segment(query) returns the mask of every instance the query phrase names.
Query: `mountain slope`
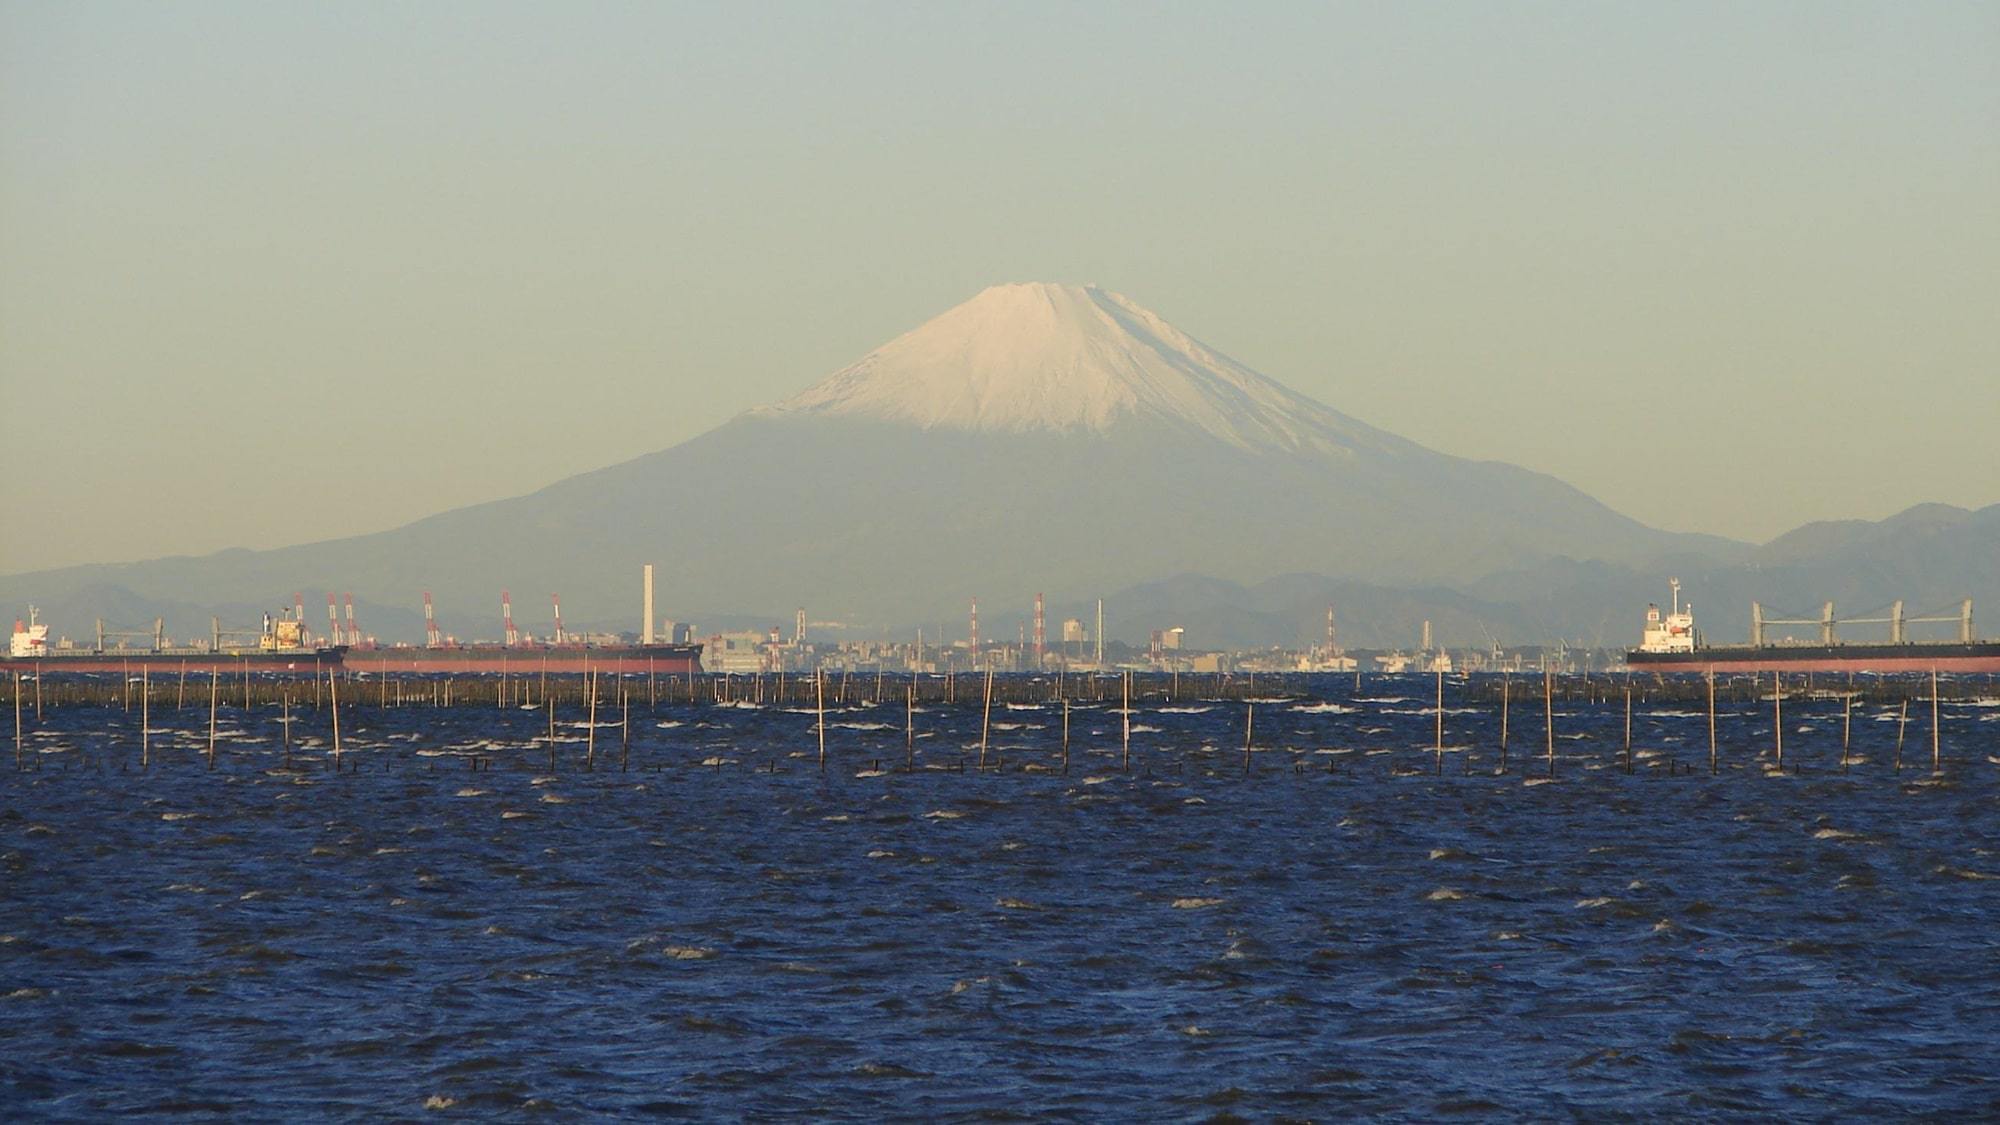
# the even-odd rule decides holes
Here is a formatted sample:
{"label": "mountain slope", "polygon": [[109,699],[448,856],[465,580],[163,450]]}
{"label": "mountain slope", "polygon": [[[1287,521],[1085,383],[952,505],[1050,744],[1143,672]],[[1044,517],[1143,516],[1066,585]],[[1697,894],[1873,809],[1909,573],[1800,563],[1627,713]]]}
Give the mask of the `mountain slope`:
{"label": "mountain slope", "polygon": [[793,397],[677,446],[512,499],[448,512],[381,534],[276,550],[54,571],[0,580],[0,599],[56,601],[93,582],[192,606],[280,604],[294,591],[352,590],[362,603],[414,607],[423,588],[434,591],[444,628],[464,635],[495,636],[498,590],[512,589],[524,624],[540,619],[548,590],[562,591],[567,621],[635,629],[639,564],[660,564],[661,613],[685,619],[730,612],[783,616],[802,603],[815,615],[885,628],[961,619],[968,597],[1023,605],[1035,592],[1080,599],[1178,573],[1210,574],[1249,584],[1287,573],[1331,574],[1385,585],[1458,584],[1567,557],[1636,564],[1664,555],[1738,557],[1748,549],[1726,541],[1650,530],[1555,479],[1512,466],[1449,457],[1375,429],[1303,397],[1208,349],[1121,296],[1074,286],[1009,286],[992,288]]}

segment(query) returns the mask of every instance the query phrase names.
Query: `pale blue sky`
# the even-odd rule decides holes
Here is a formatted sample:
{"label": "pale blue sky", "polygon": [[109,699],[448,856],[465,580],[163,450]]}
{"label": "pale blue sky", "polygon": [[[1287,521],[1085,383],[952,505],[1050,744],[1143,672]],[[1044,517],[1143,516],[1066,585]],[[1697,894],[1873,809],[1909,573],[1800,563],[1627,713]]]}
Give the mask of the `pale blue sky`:
{"label": "pale blue sky", "polygon": [[1548,470],[1648,523],[1760,539],[1814,517],[1880,516],[1924,499],[1979,505],[2000,493],[2000,5],[1964,4],[951,5],[29,4],[0,2],[0,404],[10,467],[0,478],[0,570],[278,544],[383,528],[665,447],[802,386],[998,280],[1093,281],[1129,294],[1215,347],[1348,413],[1442,450]]}

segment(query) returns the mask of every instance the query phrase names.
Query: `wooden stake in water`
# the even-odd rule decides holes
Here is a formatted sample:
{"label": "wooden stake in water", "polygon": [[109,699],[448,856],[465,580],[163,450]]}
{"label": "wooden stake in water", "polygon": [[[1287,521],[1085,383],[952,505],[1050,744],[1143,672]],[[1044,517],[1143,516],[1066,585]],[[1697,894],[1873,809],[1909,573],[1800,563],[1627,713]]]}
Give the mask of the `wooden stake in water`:
{"label": "wooden stake in water", "polygon": [[14,675],[14,738],[17,771],[24,769],[24,759],[22,721],[22,675],[17,671]]}
{"label": "wooden stake in water", "polygon": [[330,670],[327,679],[329,706],[332,722],[333,748],[333,760],[337,774],[341,767],[342,743],[339,716],[337,685],[337,674]]}
{"label": "wooden stake in water", "polygon": [[1070,702],[1065,696],[1062,700],[1063,711],[1062,742],[1062,775],[1067,776],[1069,765],[1070,731]]}
{"label": "wooden stake in water", "polygon": [[1708,734],[1710,755],[1711,775],[1716,775],[1718,771],[1718,746],[1716,728],[1715,690],[1714,673],[1711,668],[1706,674]]}
{"label": "wooden stake in water", "polygon": [[176,700],[176,710],[182,709],[184,705],[184,693],[186,674],[186,661],[184,658],[180,663]]}
{"label": "wooden stake in water", "polygon": [[1941,772],[1939,704],[1939,691],[1937,671],[1934,667],[1931,672],[1932,704],[1932,763],[1934,775]]}
{"label": "wooden stake in water", "polygon": [[290,767],[290,730],[291,720],[289,714],[289,689],[282,693],[282,706],[281,721],[283,725],[282,744],[284,766]]}
{"label": "wooden stake in water", "polygon": [[1624,738],[1625,769],[1629,776],[1634,770],[1632,744],[1632,692],[1629,683],[1625,686]]}
{"label": "wooden stake in water", "polygon": [[1501,719],[1499,745],[1500,753],[1499,772],[1505,774],[1507,767],[1507,761],[1509,734],[1509,722],[1511,674],[1503,674],[1502,714]]}
{"label": "wooden stake in water", "polygon": [[824,703],[824,679],[823,670],[815,668],[818,744],[818,763],[820,772],[824,773],[826,765],[826,729]]}
{"label": "wooden stake in water", "polygon": [[1246,719],[1243,769],[1243,773],[1246,778],[1251,775],[1254,720],[1254,702],[1246,701]]}
{"label": "wooden stake in water", "polygon": [[1782,675],[1774,672],[1773,702],[1774,706],[1774,744],[1777,768],[1781,773],[1784,768],[1784,755],[1782,733]]}
{"label": "wooden stake in water", "polygon": [[1848,770],[1851,727],[1851,718],[1853,695],[1849,692],[1843,696],[1844,701],[1841,767],[1844,774]]}
{"label": "wooden stake in water", "polygon": [[982,724],[982,731],[977,768],[983,771],[986,766],[990,725],[990,714],[993,686],[993,670],[990,663],[986,670]]}
{"label": "wooden stake in water", "polygon": [[1901,768],[1901,755],[1904,746],[1908,707],[1908,697],[1902,701],[1897,730],[1897,738],[1893,762],[1894,771],[1899,773]]}
{"label": "wooden stake in water", "polygon": [[1130,672],[1126,672],[1122,678],[1123,698],[1122,716],[1123,722],[1123,739],[1122,768],[1129,773],[1130,743]]}
{"label": "wooden stake in water", "polygon": [[586,768],[587,772],[594,772],[594,749],[598,692],[595,672],[586,673],[584,687],[588,695]]}
{"label": "wooden stake in water", "polygon": [[630,731],[629,722],[630,704],[629,693],[621,687],[621,772],[627,772],[629,768],[629,761]]}
{"label": "wooden stake in water", "polygon": [[1553,722],[1552,696],[1553,684],[1552,676],[1545,675],[1545,705],[1547,777],[1553,780],[1556,774],[1555,737]]}
{"label": "wooden stake in water", "polygon": [[207,757],[209,770],[213,770],[215,765],[217,714],[217,703],[219,679],[219,669],[211,668],[211,703]]}
{"label": "wooden stake in water", "polygon": [[914,705],[916,693],[916,678],[913,674],[907,688],[906,705],[906,767],[909,772],[914,772]]}
{"label": "wooden stake in water", "polygon": [[150,715],[150,698],[149,665],[142,665],[142,770],[149,767]]}
{"label": "wooden stake in water", "polygon": [[1438,669],[1438,740],[1435,745],[1438,750],[1438,777],[1444,777],[1444,669]]}

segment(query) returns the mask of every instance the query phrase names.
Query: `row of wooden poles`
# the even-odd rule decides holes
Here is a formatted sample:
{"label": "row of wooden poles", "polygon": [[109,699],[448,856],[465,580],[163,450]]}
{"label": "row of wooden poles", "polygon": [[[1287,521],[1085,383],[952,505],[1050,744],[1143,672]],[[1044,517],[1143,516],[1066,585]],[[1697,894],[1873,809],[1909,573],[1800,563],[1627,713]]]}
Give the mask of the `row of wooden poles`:
{"label": "row of wooden poles", "polygon": [[[1124,690],[1143,700],[1262,701],[1336,698],[1327,689],[1348,682],[1356,698],[1373,685],[1407,689],[1380,674],[1222,673],[1137,672],[1069,674],[1061,669],[1039,674],[893,674],[885,672],[767,673],[536,672],[459,676],[394,672],[380,674],[354,665],[309,673],[254,673],[248,661],[231,664],[182,661],[173,676],[150,677],[151,662],[116,678],[57,674],[53,679],[19,673],[0,680],[0,691],[31,701],[38,718],[47,707],[132,705],[135,684],[155,693],[172,691],[176,708],[184,707],[191,679],[198,694],[205,680],[223,680],[223,701],[270,705],[302,701],[300,682],[312,682],[315,709],[322,706],[322,688],[338,679],[350,701],[384,706],[543,706],[548,700],[581,705],[592,685],[608,675],[636,698],[640,680],[647,703],[811,705],[822,692],[837,706],[891,701],[913,691],[918,704],[977,702],[988,677],[993,701],[1004,703],[1102,702]],[[1543,676],[1558,702],[1600,705],[1630,694],[1641,704],[1697,703],[1706,695],[1730,703],[1761,699],[1774,690],[1849,696],[1863,704],[1923,703],[1939,694],[1948,703],[1991,689],[1991,681],[1940,680],[1935,676],[1875,677],[1743,674],[1714,677],[1589,673]],[[1517,679],[1512,674],[1451,677],[1466,702],[1500,703]]]}
{"label": "row of wooden poles", "polygon": [[[388,679],[377,682],[379,707],[386,708],[422,703],[421,695],[403,693],[403,687],[428,686],[430,707],[454,707],[453,679],[398,682],[393,697]],[[321,687],[331,714],[332,758],[336,770],[342,769],[342,735],[340,721],[340,675],[330,672],[312,679],[314,708],[321,707]],[[601,673],[581,674],[576,701],[587,709],[586,769],[595,769],[597,717],[602,692]],[[1547,777],[1556,777],[1556,676],[1542,676]],[[1128,671],[1119,676],[1122,768],[1130,770],[1134,675]],[[818,671],[811,677],[818,743],[818,765],[823,773],[827,765],[826,720],[828,676]],[[1781,676],[1773,674],[1771,685],[1773,747],[1776,770],[1785,769],[1783,705],[1787,693]],[[996,679],[990,668],[983,678],[981,732],[976,769],[987,770]],[[1501,678],[1499,700],[1499,771],[1507,771],[1512,717],[1512,678]],[[141,767],[150,767],[151,707],[156,692],[146,665],[140,677]],[[549,770],[556,769],[556,710],[558,699],[545,675],[539,682],[539,702],[521,705],[547,711]],[[1939,679],[1934,671],[1928,682],[1932,771],[1942,771]],[[1718,774],[1717,681],[1704,677],[1710,774]],[[214,769],[223,676],[211,673],[207,678],[209,711],[207,764]],[[906,676],[904,683],[907,769],[915,769],[915,719],[920,679]],[[16,768],[24,770],[24,680],[17,672],[12,683]],[[1445,675],[1436,673],[1435,773],[1443,774],[1445,751]],[[631,683],[617,680],[622,769],[629,768]],[[303,688],[296,680],[277,680],[277,705],[282,708],[283,750],[290,761],[293,688]],[[1623,686],[1624,722],[1623,756],[1626,773],[1634,772],[1633,726],[1634,684]],[[1853,706],[1860,693],[1843,691],[1841,769],[1850,766]],[[1061,766],[1066,774],[1069,766],[1072,700],[1084,698],[1057,691],[1062,717]],[[1256,699],[1245,699],[1243,768],[1246,775],[1252,770]],[[1893,766],[1900,773],[1911,697],[1901,696]],[[241,678],[242,704],[246,711],[255,705],[248,671]],[[173,688],[176,710],[186,706],[186,676],[184,671]],[[39,676],[34,681],[37,724],[45,706]],[[726,703],[727,677],[716,677],[716,703]],[[504,680],[495,687],[496,706],[507,707],[508,693]],[[647,678],[651,707],[660,703],[657,679]],[[1092,700],[1103,700],[1103,677],[1094,677]],[[881,704],[886,681],[878,677],[872,704]],[[130,681],[121,684],[123,707],[130,710]],[[955,685],[947,684],[944,702],[955,702]],[[688,698],[697,698],[690,675]]]}

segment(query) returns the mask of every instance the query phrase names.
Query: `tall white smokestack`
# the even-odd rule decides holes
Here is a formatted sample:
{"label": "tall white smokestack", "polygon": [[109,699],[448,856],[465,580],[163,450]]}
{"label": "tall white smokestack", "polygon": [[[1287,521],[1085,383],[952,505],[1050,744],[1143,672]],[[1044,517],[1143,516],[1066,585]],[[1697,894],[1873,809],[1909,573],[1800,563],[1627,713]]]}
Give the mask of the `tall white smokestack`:
{"label": "tall white smokestack", "polygon": [[642,633],[642,642],[647,645],[652,645],[655,641],[654,606],[654,568],[652,564],[645,564],[643,570],[643,600],[644,622]]}

